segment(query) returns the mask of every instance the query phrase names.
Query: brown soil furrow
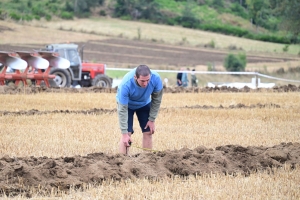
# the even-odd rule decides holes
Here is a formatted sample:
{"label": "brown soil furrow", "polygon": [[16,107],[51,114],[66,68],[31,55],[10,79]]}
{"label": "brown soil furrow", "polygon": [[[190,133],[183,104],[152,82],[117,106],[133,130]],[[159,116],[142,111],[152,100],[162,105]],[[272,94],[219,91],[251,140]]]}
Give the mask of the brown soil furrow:
{"label": "brown soil furrow", "polygon": [[166,52],[175,53],[187,53],[182,49],[174,50],[174,48],[166,49],[162,48],[161,46],[155,45],[147,47],[143,46],[141,47],[133,45],[116,44],[108,43],[102,42],[104,41],[99,42],[95,41],[88,44],[93,44],[100,45],[109,46],[125,48],[130,48],[142,50],[146,50],[157,51],[162,52],[162,51]]}
{"label": "brown soil furrow", "polygon": [[124,53],[110,52],[106,52],[96,51],[86,50],[85,52],[89,54],[95,54],[114,56],[121,56],[135,58],[140,58],[155,59],[153,58],[158,59],[166,59],[164,58],[159,58],[145,55],[140,55],[128,54]]}
{"label": "brown soil furrow", "polygon": [[183,177],[207,174],[231,174],[229,175],[241,174],[246,176],[257,171],[268,170],[272,171],[272,168],[286,167],[286,163],[293,168],[300,164],[300,143],[282,143],[273,147],[253,146],[245,147],[237,145],[229,145],[216,147],[215,149],[208,149],[204,146],[200,146],[194,149],[185,148],[171,151],[169,150],[150,153],[144,153],[128,156],[119,154],[113,155],[102,153],[95,153],[84,156],[78,156],[54,158],[42,157],[16,157],[12,158],[7,156],[0,158],[0,193],[12,196],[24,193],[30,197],[30,191],[33,188],[49,192],[54,189],[67,192],[71,188],[79,188],[88,183],[95,184],[100,184],[104,180],[112,180],[139,179],[143,178],[154,179],[169,177],[179,176]]}
{"label": "brown soil furrow", "polygon": [[[211,88],[213,87],[193,88],[171,87],[164,87],[164,93],[206,93],[215,92],[230,93],[235,92],[239,93],[248,92],[300,92],[300,86],[296,86],[291,84],[287,84],[289,85],[277,86],[269,89],[261,88],[256,89],[252,89],[246,86],[240,89],[223,86],[224,87],[217,87]],[[14,85],[7,86],[0,86],[0,94],[18,94],[22,93],[22,94],[45,93],[116,93],[117,88],[108,88],[94,87],[78,88],[80,89],[72,88],[55,88],[37,87],[33,86],[25,87],[18,87]]]}

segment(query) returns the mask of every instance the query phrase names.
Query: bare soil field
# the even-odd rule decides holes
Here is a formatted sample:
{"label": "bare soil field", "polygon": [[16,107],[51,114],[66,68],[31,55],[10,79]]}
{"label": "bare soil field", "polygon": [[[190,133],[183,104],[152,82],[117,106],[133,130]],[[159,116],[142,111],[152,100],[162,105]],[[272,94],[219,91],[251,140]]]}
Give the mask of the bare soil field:
{"label": "bare soil field", "polygon": [[[189,47],[165,45],[134,40],[116,39],[106,39],[108,40],[94,41],[89,41],[86,43],[77,42],[79,47],[85,45],[84,50],[84,60],[89,61],[107,63],[116,66],[136,66],[142,63],[146,63],[150,66],[177,66],[179,70],[179,66],[190,66],[194,67],[206,65],[209,63],[214,63],[218,66],[223,64],[224,59],[228,53],[224,52]],[[258,56],[250,55],[246,57],[249,64],[260,63],[278,63],[292,61],[297,61],[297,59],[275,56],[277,57],[265,56]],[[33,44],[28,44],[24,45],[0,45],[0,51],[19,51],[21,50],[26,51],[31,51],[34,49],[39,49],[44,48],[46,44],[39,45]]]}

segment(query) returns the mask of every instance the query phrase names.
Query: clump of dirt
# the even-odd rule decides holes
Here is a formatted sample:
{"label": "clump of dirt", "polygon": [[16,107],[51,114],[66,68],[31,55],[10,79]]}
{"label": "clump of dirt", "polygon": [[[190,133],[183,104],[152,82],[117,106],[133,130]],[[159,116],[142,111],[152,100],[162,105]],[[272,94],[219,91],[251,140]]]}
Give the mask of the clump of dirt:
{"label": "clump of dirt", "polygon": [[300,164],[300,143],[282,143],[273,147],[255,146],[251,146],[245,147],[237,145],[233,145],[219,146],[214,149],[201,146],[194,149],[185,148],[178,150],[170,150],[155,152],[147,152],[128,156],[121,154],[112,155],[99,152],[82,156],[76,156],[55,158],[41,157],[18,157],[13,158],[6,156],[0,158],[0,193],[10,195],[27,194],[30,198],[30,188],[35,188],[39,191],[50,191],[54,189],[67,192],[71,188],[81,188],[85,183],[100,184],[104,180],[138,179],[142,178],[157,179],[165,177],[199,175],[210,173],[214,173],[229,174],[233,175],[239,173],[247,176],[248,174],[264,170],[270,170],[275,167],[283,167],[286,163],[293,168]]}
{"label": "clump of dirt", "polygon": [[296,85],[295,85],[290,84],[286,85],[278,87],[277,86],[273,87],[273,90],[277,92],[299,92],[300,90],[300,86],[297,87]]}
{"label": "clump of dirt", "polygon": [[[243,92],[300,92],[300,86],[289,84],[282,86],[277,86],[268,89],[264,88],[252,89],[246,86],[240,89],[225,86],[219,87],[197,87],[193,88],[173,87],[164,87],[164,93],[198,93],[221,92],[228,92],[232,93]],[[23,87],[12,85],[7,86],[0,86],[0,94],[18,94],[20,93],[25,94],[48,93],[117,93],[117,88],[88,87],[80,88],[59,88],[51,87],[53,88],[31,86]]]}

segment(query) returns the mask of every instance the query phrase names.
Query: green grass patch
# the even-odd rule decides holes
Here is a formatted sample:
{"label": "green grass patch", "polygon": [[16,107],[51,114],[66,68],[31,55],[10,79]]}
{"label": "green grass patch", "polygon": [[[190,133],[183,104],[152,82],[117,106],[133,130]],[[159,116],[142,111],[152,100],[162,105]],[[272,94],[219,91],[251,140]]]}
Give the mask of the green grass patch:
{"label": "green grass patch", "polygon": [[183,6],[181,2],[172,1],[168,0],[155,0],[159,5],[160,9],[164,10],[168,10],[178,14],[181,13]]}
{"label": "green grass patch", "polygon": [[114,79],[122,79],[123,77],[128,71],[124,71],[110,70],[106,70],[106,75]]}
{"label": "green grass patch", "polygon": [[207,5],[202,5],[204,6],[198,6],[193,9],[194,13],[196,13],[196,16],[200,18],[201,20],[208,21],[212,21],[217,20],[218,15],[219,15],[217,11],[211,8]]}

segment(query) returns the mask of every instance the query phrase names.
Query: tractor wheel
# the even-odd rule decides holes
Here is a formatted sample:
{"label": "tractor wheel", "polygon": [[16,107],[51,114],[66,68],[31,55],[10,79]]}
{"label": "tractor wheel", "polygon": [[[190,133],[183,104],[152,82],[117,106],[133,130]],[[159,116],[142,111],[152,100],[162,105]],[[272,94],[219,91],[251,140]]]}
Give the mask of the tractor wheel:
{"label": "tractor wheel", "polygon": [[112,82],[111,78],[110,78],[107,76],[103,74],[98,74],[92,81],[92,83],[91,81],[92,86],[100,87],[111,88],[112,86]]}
{"label": "tractor wheel", "polygon": [[56,68],[52,68],[49,74],[51,74],[55,75],[55,77],[52,81],[50,78],[49,82],[52,88],[53,87],[70,87],[71,83],[71,77],[68,71],[64,69]]}

